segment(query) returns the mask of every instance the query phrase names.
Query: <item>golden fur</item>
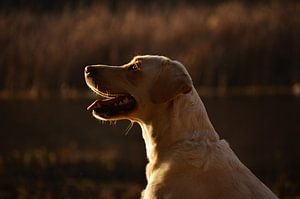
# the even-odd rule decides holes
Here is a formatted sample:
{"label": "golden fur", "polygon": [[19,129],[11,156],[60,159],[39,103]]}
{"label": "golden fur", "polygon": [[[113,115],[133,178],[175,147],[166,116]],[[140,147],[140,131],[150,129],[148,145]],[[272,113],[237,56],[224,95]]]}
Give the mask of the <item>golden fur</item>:
{"label": "golden fur", "polygon": [[[137,73],[128,73],[123,70],[125,66],[116,67],[96,66],[101,71],[96,80],[92,81],[86,77],[87,84],[94,90],[104,88],[109,92],[129,92],[136,100],[139,107],[132,113],[104,120],[128,119],[137,123],[141,126],[149,162],[146,168],[147,185],[142,194],[142,198],[147,199],[258,199],[273,199],[277,198],[249,169],[242,164],[225,140],[220,140],[208,117],[206,110],[197,92],[193,86],[190,76],[182,64],[162,56],[137,56],[130,63],[137,61],[141,62],[141,71]],[[105,119],[96,115],[100,119]]]}

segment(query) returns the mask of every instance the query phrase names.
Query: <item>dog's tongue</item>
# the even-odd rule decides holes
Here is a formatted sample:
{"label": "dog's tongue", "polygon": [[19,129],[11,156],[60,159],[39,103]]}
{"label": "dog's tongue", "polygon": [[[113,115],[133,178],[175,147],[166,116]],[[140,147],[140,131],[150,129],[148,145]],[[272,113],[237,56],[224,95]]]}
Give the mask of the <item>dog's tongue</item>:
{"label": "dog's tongue", "polygon": [[92,110],[96,108],[101,106],[101,100],[97,100],[95,101],[91,104],[91,105],[87,107],[87,110]]}
{"label": "dog's tongue", "polygon": [[118,97],[114,98],[112,98],[101,100],[99,100],[99,99],[94,102],[88,107],[87,106],[87,110],[92,110],[96,108],[101,108],[103,106],[107,105],[111,105],[115,103],[118,99]]}

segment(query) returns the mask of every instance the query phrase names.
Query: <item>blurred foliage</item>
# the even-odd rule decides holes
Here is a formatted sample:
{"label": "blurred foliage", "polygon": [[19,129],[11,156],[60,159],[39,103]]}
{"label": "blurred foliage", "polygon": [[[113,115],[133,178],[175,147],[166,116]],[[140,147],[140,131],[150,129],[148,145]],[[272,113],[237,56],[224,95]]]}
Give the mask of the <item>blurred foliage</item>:
{"label": "blurred foliage", "polygon": [[3,48],[0,57],[0,90],[18,91],[25,90],[41,95],[50,90],[58,91],[69,88],[76,89],[84,89],[83,70],[84,66],[89,64],[104,63],[114,65],[125,63],[135,55],[140,54],[156,54],[165,55],[178,60],[185,64],[192,75],[196,86],[219,87],[248,86],[291,86],[300,82],[299,55],[300,37],[299,2],[270,2],[262,4],[257,3],[229,2],[209,5],[205,4],[192,5],[187,3],[177,3],[171,6],[160,6],[156,3],[141,7],[137,4],[118,3],[117,9],[111,9],[107,2],[93,4],[91,0],[84,5],[74,6],[66,6],[55,12],[34,12],[29,8],[24,8],[17,10],[2,10],[0,14],[0,44]]}
{"label": "blurred foliage", "polygon": [[120,158],[117,158],[115,151],[109,151],[105,150],[99,151],[83,151],[75,148],[66,147],[56,151],[50,151],[43,148],[27,151],[14,151],[11,153],[0,157],[0,199],[13,198],[20,198],[24,199],[29,198],[100,198],[106,199],[119,198],[125,199],[134,198],[139,198],[141,190],[144,185],[143,178],[138,178],[135,171],[140,169],[129,165],[125,162],[120,162]]}
{"label": "blurred foliage", "polygon": [[[160,7],[165,6],[170,7],[175,6],[179,4],[186,4],[195,5],[200,4],[213,5],[222,3],[226,2],[230,2],[230,0],[165,0],[163,1],[157,0],[101,0],[0,0],[0,9],[7,10],[14,10],[27,8],[33,11],[42,12],[55,12],[60,11],[67,6],[71,8],[75,8],[85,6],[90,6],[94,4],[101,4],[109,7],[110,9],[115,11],[121,7],[133,5],[137,5],[140,7],[148,7],[149,5],[156,4]],[[243,2],[248,4],[259,3],[269,3],[275,0],[238,0],[238,2]],[[296,0],[277,0],[277,2],[296,2]]]}

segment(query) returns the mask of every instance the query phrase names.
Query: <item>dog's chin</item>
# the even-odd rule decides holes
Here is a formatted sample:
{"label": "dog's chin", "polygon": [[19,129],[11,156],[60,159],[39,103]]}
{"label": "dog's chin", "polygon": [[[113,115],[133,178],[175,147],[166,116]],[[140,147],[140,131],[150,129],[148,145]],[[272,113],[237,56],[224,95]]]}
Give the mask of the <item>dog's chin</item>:
{"label": "dog's chin", "polygon": [[93,117],[97,119],[97,120],[106,121],[111,121],[126,120],[131,120],[131,115],[130,113],[125,115],[126,114],[122,115],[114,116],[110,116],[98,115],[100,114],[94,111],[92,111],[92,113]]}
{"label": "dog's chin", "polygon": [[99,99],[92,103],[87,109],[92,111],[93,116],[98,119],[107,121],[108,120],[116,120],[128,118],[130,114],[134,112],[137,106],[137,102],[134,97],[128,94],[114,94],[116,95],[105,96],[101,95],[103,99]]}

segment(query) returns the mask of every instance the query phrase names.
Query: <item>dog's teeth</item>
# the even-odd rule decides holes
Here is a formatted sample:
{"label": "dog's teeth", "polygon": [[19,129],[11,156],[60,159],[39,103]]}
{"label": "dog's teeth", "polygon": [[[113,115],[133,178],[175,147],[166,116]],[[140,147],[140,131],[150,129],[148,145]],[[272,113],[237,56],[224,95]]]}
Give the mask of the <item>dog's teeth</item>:
{"label": "dog's teeth", "polygon": [[123,102],[125,104],[127,104],[129,101],[130,100],[126,97]]}

